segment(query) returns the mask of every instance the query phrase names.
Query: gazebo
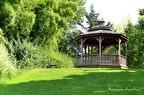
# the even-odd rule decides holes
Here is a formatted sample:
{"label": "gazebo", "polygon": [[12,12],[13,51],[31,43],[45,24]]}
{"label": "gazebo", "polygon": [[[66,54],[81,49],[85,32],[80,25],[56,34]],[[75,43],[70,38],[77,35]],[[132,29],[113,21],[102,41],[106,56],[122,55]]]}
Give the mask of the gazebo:
{"label": "gazebo", "polygon": [[[75,66],[78,67],[112,67],[127,68],[127,42],[128,38],[123,35],[115,31],[111,28],[103,24],[106,22],[102,20],[100,22],[99,20],[99,25],[91,28],[86,32],[82,34],[81,34],[75,38],[77,50],[76,55],[76,62]],[[115,50],[115,54],[103,54],[103,52],[108,46],[114,47],[116,51]],[[121,55],[121,49],[122,43],[125,48],[124,53],[125,56]]]}

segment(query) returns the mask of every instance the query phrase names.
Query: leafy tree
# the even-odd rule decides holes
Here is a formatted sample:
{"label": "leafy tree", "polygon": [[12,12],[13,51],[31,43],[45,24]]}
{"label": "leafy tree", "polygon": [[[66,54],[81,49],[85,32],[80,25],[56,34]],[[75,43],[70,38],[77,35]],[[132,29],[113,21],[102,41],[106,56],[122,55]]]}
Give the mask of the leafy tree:
{"label": "leafy tree", "polygon": [[[72,1],[66,0],[58,0],[60,1],[54,0],[47,0],[44,2],[39,3],[35,9],[34,8],[35,15],[36,13],[36,18],[34,26],[32,31],[30,35],[31,39],[31,41],[36,42],[39,44],[46,44],[53,49],[57,49],[59,41],[60,38],[62,37],[65,30],[68,30],[70,25],[77,16],[78,18],[77,12],[79,11],[78,4],[80,1],[82,2],[83,0],[75,0],[77,1],[70,0]],[[48,6],[50,7],[47,7]]]}
{"label": "leafy tree", "polygon": [[62,38],[60,43],[59,44],[59,51],[67,54],[73,57],[76,55],[76,46],[75,39],[80,33],[81,35],[81,32],[77,30],[72,30],[74,31],[68,32],[65,33],[63,38]]}
{"label": "leafy tree", "polygon": [[142,13],[144,9],[141,9],[139,10],[140,14],[139,12],[140,18],[139,16],[138,24],[134,25],[130,22],[128,23],[126,28],[125,29],[126,36],[127,36],[129,40],[128,41],[128,63],[130,67],[135,68],[140,68],[144,67],[144,60],[143,58],[144,54],[143,50],[144,46],[144,37],[143,39],[144,33],[144,27],[143,29],[144,21],[143,23],[144,19],[144,14]]}
{"label": "leafy tree", "polygon": [[[8,51],[9,49],[9,54],[13,56],[17,61],[17,65],[21,64],[22,68],[28,65],[30,63],[27,61],[34,57],[30,56],[37,53],[31,51],[31,47],[37,48],[38,47],[34,47],[37,45],[42,48],[47,52],[44,53],[51,53],[48,51],[56,52],[56,55],[58,50],[58,45],[60,41],[60,40],[63,36],[64,32],[68,30],[69,28],[70,27],[77,23],[81,21],[82,19],[84,8],[85,1],[83,0],[29,0],[29,2],[26,0],[2,0],[4,1],[0,1],[0,27],[3,31],[4,36],[8,42],[7,45]],[[60,59],[51,58],[55,55],[52,55],[50,58],[53,60],[57,60],[58,61],[54,61],[58,63]],[[39,54],[43,56],[45,54]],[[60,54],[60,56],[64,56],[62,55]],[[65,61],[61,61],[62,63]]]}

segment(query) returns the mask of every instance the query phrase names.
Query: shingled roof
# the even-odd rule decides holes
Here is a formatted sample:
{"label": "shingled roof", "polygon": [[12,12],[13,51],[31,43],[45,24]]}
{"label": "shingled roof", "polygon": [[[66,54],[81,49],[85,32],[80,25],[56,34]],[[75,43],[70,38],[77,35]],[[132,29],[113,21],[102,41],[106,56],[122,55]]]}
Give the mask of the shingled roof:
{"label": "shingled roof", "polygon": [[[108,44],[113,43],[117,43],[116,40],[117,39],[119,39],[119,37],[122,41],[122,43],[126,42],[128,40],[127,37],[126,37],[120,33],[117,32],[112,28],[108,26],[104,25],[104,21],[99,21],[99,25],[95,26],[91,28],[86,32],[82,34],[80,34],[77,38],[76,36],[76,40],[75,38],[76,42],[80,42],[81,37],[83,39],[89,39],[85,42],[90,43],[94,43],[94,40],[96,44],[96,41],[93,39],[98,37],[101,36],[103,37],[106,38],[103,42],[105,44],[110,43]],[[105,41],[108,40],[110,41]],[[90,39],[92,40],[89,40]]]}

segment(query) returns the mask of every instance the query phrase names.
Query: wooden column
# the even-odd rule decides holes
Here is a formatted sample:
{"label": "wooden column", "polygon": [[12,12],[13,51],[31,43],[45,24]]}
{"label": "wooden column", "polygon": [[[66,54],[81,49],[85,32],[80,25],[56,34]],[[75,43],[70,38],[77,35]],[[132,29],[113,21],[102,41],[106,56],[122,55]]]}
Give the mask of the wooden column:
{"label": "wooden column", "polygon": [[77,67],[79,63],[78,54],[78,50],[79,52],[78,47],[78,43],[76,41],[76,65]]}
{"label": "wooden column", "polygon": [[88,54],[89,56],[90,49],[88,45]]}
{"label": "wooden column", "polygon": [[83,44],[86,40],[87,39],[82,39],[81,37],[81,66],[83,63]]}
{"label": "wooden column", "polygon": [[86,52],[87,46],[85,44],[84,48],[84,52],[85,62],[86,65],[86,59],[87,61],[86,57],[87,58]]}
{"label": "wooden column", "polygon": [[89,58],[90,53],[89,52],[90,52],[90,48],[88,44],[88,63],[88,65],[90,61]]}
{"label": "wooden column", "polygon": [[91,56],[93,53],[93,46],[91,46]]}
{"label": "wooden column", "polygon": [[99,36],[99,39],[97,39],[99,42],[99,60],[101,65],[101,59],[102,53],[101,49],[102,51],[102,42],[103,38],[102,40],[101,36]]}
{"label": "wooden column", "polygon": [[86,55],[86,51],[87,47],[86,44],[84,48],[85,50],[85,57]]}
{"label": "wooden column", "polygon": [[126,52],[125,50],[125,55],[127,58],[127,43],[125,42]]}
{"label": "wooden column", "polygon": [[81,37],[81,65],[83,62],[83,41]]}
{"label": "wooden column", "polygon": [[127,42],[125,42],[126,50],[125,57],[126,55],[126,65],[128,65],[127,62]]}
{"label": "wooden column", "polygon": [[76,42],[76,60],[78,56],[77,51],[78,53],[78,44]]}
{"label": "wooden column", "polygon": [[120,51],[121,46],[120,48],[121,40],[122,39],[119,39],[119,43],[118,50],[118,54],[120,57],[121,53],[121,49]]}
{"label": "wooden column", "polygon": [[120,65],[121,63],[121,49],[120,51],[121,47],[120,44],[121,46],[121,39],[119,39],[118,51],[119,61]]}
{"label": "wooden column", "polygon": [[94,62],[92,61],[93,57],[93,54],[92,56],[93,52],[93,46],[91,46],[91,56],[90,60],[91,58],[90,63]]}

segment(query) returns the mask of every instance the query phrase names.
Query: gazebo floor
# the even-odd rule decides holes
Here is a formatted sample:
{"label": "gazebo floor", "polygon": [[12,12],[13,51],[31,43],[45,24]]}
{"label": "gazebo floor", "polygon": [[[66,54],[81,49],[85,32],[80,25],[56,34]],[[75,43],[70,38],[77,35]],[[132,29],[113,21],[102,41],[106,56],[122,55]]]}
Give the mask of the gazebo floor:
{"label": "gazebo floor", "polygon": [[86,68],[120,68],[127,69],[129,67],[122,65],[78,65],[80,66],[76,66],[76,68],[83,68],[81,67]]}

